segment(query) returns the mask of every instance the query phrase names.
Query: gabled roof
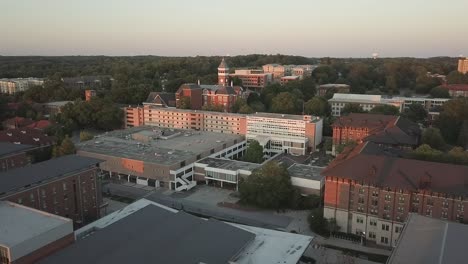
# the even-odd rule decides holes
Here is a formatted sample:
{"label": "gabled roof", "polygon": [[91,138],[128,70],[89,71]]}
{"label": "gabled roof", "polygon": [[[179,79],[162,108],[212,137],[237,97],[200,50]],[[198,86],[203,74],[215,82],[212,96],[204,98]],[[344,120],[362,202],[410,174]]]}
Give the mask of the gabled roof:
{"label": "gabled roof", "polygon": [[48,136],[40,130],[26,127],[21,128],[11,129],[0,131],[0,142],[8,142],[18,144],[24,144],[33,145],[37,146],[52,145],[56,143],[56,138],[52,136]]}
{"label": "gabled roof", "polygon": [[417,124],[405,118],[396,116],[376,114],[368,114],[352,113],[346,116],[343,116],[337,119],[332,126],[337,127],[367,128],[369,132],[369,136],[364,139],[364,141],[371,141],[379,144],[406,145],[417,145],[419,142],[419,138],[421,134],[421,130]]}
{"label": "gabled roof", "polygon": [[16,128],[18,128],[25,127],[34,123],[34,120],[33,120],[29,118],[19,117],[17,116],[3,121],[3,124],[9,126],[13,126]]}
{"label": "gabled roof", "polygon": [[166,107],[175,107],[175,100],[176,102],[175,94],[173,93],[155,92],[151,92],[148,96],[146,103],[151,104],[155,104],[162,105]]}
{"label": "gabled roof", "polygon": [[[352,149],[347,149],[334,160],[330,164],[322,173],[322,175],[349,179],[374,185],[380,187],[385,187],[415,191],[422,189],[428,189],[436,192],[459,196],[468,197],[468,166],[448,164],[401,158],[389,151],[371,142],[365,142]],[[422,185],[423,182],[428,184]]]}

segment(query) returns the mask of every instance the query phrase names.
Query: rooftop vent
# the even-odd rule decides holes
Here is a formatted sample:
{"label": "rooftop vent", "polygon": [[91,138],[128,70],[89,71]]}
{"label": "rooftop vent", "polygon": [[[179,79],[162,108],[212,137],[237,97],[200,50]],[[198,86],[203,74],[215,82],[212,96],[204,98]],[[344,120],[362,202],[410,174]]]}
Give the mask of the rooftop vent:
{"label": "rooftop vent", "polygon": [[12,133],[7,133],[8,136],[12,136]]}
{"label": "rooftop vent", "polygon": [[21,134],[26,134],[26,131],[23,130],[19,132],[23,133]]}

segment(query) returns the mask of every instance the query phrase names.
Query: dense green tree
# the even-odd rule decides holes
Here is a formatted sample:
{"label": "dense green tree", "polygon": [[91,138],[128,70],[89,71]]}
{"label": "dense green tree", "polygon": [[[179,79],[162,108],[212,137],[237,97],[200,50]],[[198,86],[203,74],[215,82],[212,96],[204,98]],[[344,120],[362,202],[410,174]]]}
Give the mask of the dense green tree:
{"label": "dense green tree", "polygon": [[76,150],[75,146],[71,140],[68,136],[65,136],[65,137],[61,143],[61,144],[54,147],[53,152],[53,156],[56,157],[73,154],[77,151]]}
{"label": "dense green tree", "polygon": [[338,75],[333,67],[329,66],[319,66],[313,71],[312,76],[315,80],[315,83],[322,84],[330,83],[334,83],[338,78]]}
{"label": "dense green tree", "polygon": [[392,105],[380,105],[376,106],[368,112],[374,114],[393,115],[398,115],[399,113],[399,109],[396,107]]}
{"label": "dense green tree", "polygon": [[447,143],[452,144],[458,144],[459,138],[463,138],[465,137],[464,133],[466,133],[467,129],[463,127],[464,122],[468,121],[468,98],[456,98],[445,103],[443,107],[440,115],[435,124],[440,130],[443,137]]}
{"label": "dense green tree", "polygon": [[287,92],[281,92],[272,99],[271,108],[271,112],[286,114],[295,114],[299,112],[299,108],[301,107],[302,103],[302,101],[297,98],[293,93]]}
{"label": "dense green tree", "polygon": [[259,169],[255,170],[251,175],[241,181],[239,185],[239,191],[242,202],[265,208],[270,208],[279,209],[288,207],[294,191],[289,174],[286,168],[273,161],[266,164]]}
{"label": "dense green tree", "polygon": [[305,113],[306,114],[318,116],[328,116],[330,113],[330,107],[328,103],[324,98],[318,97],[314,97],[305,103],[304,111]]}
{"label": "dense green tree", "polygon": [[244,106],[248,106],[247,102],[248,101],[243,98],[238,98],[234,103],[232,106],[231,111],[235,113],[239,113],[240,109]]}
{"label": "dense green tree", "polygon": [[88,131],[86,131],[84,130],[80,132],[80,142],[82,142],[90,140],[94,138],[94,135]]}
{"label": "dense green tree", "polygon": [[206,111],[223,112],[225,111],[224,106],[221,104],[210,104],[202,106],[202,110]]}
{"label": "dense green tree", "polygon": [[404,111],[403,116],[413,121],[414,122],[420,122],[424,121],[427,117],[427,110],[421,104],[413,103]]}
{"label": "dense green tree", "polygon": [[423,144],[409,154],[411,158],[419,159],[420,160],[433,161],[437,160],[442,161],[442,158],[443,152],[440,151],[432,148],[427,144]]}
{"label": "dense green tree", "polygon": [[434,98],[450,98],[450,95],[447,89],[441,88],[443,87],[437,86],[439,87],[435,87],[430,90],[430,95]]}
{"label": "dense green tree", "polygon": [[422,137],[421,139],[423,144],[427,144],[428,145],[432,148],[440,150],[443,150],[445,146],[445,142],[438,128],[428,128],[423,131]]}
{"label": "dense green tree", "polygon": [[454,70],[448,74],[446,78],[448,84],[468,84],[468,74],[464,74]]}
{"label": "dense green tree", "polygon": [[352,113],[364,113],[367,111],[364,111],[362,107],[358,104],[353,103],[349,103],[345,105],[341,111],[341,113],[342,115]]}
{"label": "dense green tree", "polygon": [[178,108],[183,109],[191,109],[191,104],[190,97],[186,96],[183,96],[180,98],[180,102]]}
{"label": "dense green tree", "polygon": [[263,147],[260,145],[258,141],[254,140],[253,140],[249,142],[249,146],[247,148],[244,156],[243,157],[243,161],[255,163],[262,163],[264,154],[263,153]]}

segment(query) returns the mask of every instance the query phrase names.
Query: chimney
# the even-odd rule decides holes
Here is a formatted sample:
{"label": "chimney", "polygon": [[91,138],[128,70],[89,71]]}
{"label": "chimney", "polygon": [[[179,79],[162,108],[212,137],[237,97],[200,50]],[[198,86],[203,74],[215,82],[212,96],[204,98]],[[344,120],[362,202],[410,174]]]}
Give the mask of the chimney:
{"label": "chimney", "polygon": [[231,79],[231,87],[235,87],[233,85],[233,81]]}
{"label": "chimney", "polygon": [[200,79],[198,79],[198,85],[201,85]]}

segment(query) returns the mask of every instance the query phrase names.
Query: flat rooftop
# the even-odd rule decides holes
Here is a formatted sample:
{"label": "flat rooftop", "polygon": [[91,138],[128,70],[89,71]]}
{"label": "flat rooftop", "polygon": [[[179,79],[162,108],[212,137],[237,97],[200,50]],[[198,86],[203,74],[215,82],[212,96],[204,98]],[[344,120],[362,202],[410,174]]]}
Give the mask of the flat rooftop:
{"label": "flat rooftop", "polygon": [[205,220],[183,212],[173,212],[148,203],[148,205],[129,215],[103,228],[92,233],[61,251],[45,259],[41,263],[97,263],[101,264],[112,263],[158,263],[163,264],[208,263],[228,263],[256,238],[254,233],[238,228],[217,220]]}
{"label": "flat rooftop", "polygon": [[[246,116],[249,117],[259,117],[272,118],[283,119],[300,120],[304,120],[304,116],[303,115],[299,115],[283,114],[272,113],[256,112],[256,113],[249,115]],[[313,116],[312,115],[312,120],[316,119]]]}
{"label": "flat rooftop", "polygon": [[0,198],[5,193],[16,190],[28,185],[38,184],[50,180],[66,176],[73,172],[77,172],[96,165],[102,161],[100,160],[87,157],[83,157],[75,155],[68,155],[42,162],[0,173]]}
{"label": "flat rooftop", "polygon": [[197,163],[206,164],[208,167],[221,169],[233,171],[241,170],[252,171],[262,166],[259,164],[246,162],[227,159],[219,158],[214,158],[208,157],[203,159],[196,162]]}
{"label": "flat rooftop", "polygon": [[53,102],[43,103],[44,106],[60,107],[64,106],[69,103],[73,103],[73,101],[57,101]]}
{"label": "flat rooftop", "polygon": [[17,144],[6,142],[0,142],[0,157],[5,156],[9,154],[14,154],[12,153],[20,152],[33,148],[34,146],[22,144]]}
{"label": "flat rooftop", "polygon": [[45,233],[67,223],[72,224],[70,219],[65,218],[13,203],[4,201],[0,201],[0,243],[11,248],[43,233]]}
{"label": "flat rooftop", "polygon": [[[233,261],[238,264],[269,263],[296,264],[313,239],[312,237],[302,235],[262,228],[226,222],[222,222],[235,228],[232,232],[246,231],[255,235],[255,238],[239,251]],[[133,203],[94,222],[76,231],[78,239],[76,244],[83,242],[94,235],[87,236],[96,230],[102,230],[95,233],[101,232],[109,226],[131,215],[148,206],[152,206],[160,210],[177,215],[179,211],[165,206],[147,199],[141,199]],[[143,244],[139,254],[144,254],[146,257],[142,263],[153,263],[155,262],[147,252],[152,250],[158,251],[159,247],[155,246],[148,250],[145,249],[153,243]],[[147,228],[145,229],[158,231],[158,227],[164,227],[164,225],[155,224],[154,219],[148,219],[149,222],[154,225],[154,228]],[[53,262],[48,262],[47,258],[43,263],[58,263],[58,259]],[[177,239],[170,239],[168,243],[176,243]],[[186,254],[182,249],[180,246],[179,254]],[[109,263],[107,262],[97,262],[93,259],[92,263]],[[187,263],[199,263],[195,260]],[[166,263],[161,261],[158,257],[158,263]],[[141,263],[137,260],[130,263]],[[213,237],[211,233],[206,238]],[[112,248],[110,252],[118,251]],[[213,244],[209,246],[213,250]],[[172,251],[173,247],[167,247]],[[139,229],[135,230],[138,234]],[[125,226],[124,229],[130,229]],[[81,238],[85,239],[80,242]],[[215,263],[224,263],[222,262],[214,262]],[[205,262],[209,264],[213,262]],[[127,246],[126,243],[123,247]]]}
{"label": "flat rooftop", "polygon": [[319,181],[323,179],[323,177],[321,173],[324,168],[324,167],[313,166],[295,163],[288,168],[288,171],[291,177],[303,178],[306,179],[315,180]]}
{"label": "flat rooftop", "polygon": [[332,99],[329,100],[329,102],[342,102],[369,103],[381,103],[381,99],[382,99],[381,95],[377,95],[357,94],[351,94],[335,93]]}
{"label": "flat rooftop", "polygon": [[[96,136],[93,140],[80,143],[76,145],[78,151],[94,153],[110,156],[139,160],[152,163],[170,165],[184,161],[205,152],[209,152],[211,149],[219,147],[228,142],[231,142],[235,140],[239,143],[245,140],[243,136],[238,135],[198,131],[171,129],[165,129],[144,126],[114,131]],[[154,135],[149,141],[145,142],[138,141],[133,138],[134,134],[139,135],[143,135],[150,138]],[[164,132],[164,136],[169,135],[173,136],[166,139],[158,138],[158,135]]]}
{"label": "flat rooftop", "polygon": [[466,239],[468,236],[468,226],[463,224],[445,221],[415,214],[410,214],[404,229],[400,236],[398,243],[387,263],[390,264],[409,263],[416,264],[452,264],[465,263],[468,258],[468,252],[466,249]]}
{"label": "flat rooftop", "polygon": [[350,85],[346,84],[338,84],[328,83],[330,84],[325,84],[319,85],[319,88],[350,88]]}

